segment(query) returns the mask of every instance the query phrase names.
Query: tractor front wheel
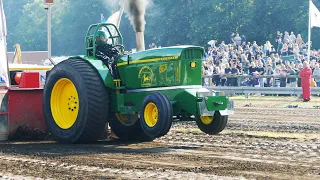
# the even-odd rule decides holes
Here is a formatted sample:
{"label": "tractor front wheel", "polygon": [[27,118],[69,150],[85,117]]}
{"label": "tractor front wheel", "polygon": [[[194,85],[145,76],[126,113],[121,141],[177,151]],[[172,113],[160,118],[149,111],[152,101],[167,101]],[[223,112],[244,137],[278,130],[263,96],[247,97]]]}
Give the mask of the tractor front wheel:
{"label": "tractor front wheel", "polygon": [[196,117],[196,122],[200,130],[205,133],[208,134],[212,135],[220,133],[226,126],[228,120],[228,116],[222,116],[219,111],[216,111],[214,115],[215,116],[201,116]]}
{"label": "tractor front wheel", "polygon": [[137,141],[142,142],[146,141],[150,141],[154,140],[151,138],[142,130],[138,114],[125,114],[116,113],[116,114],[111,116],[109,119],[110,126],[113,133],[122,141]]}
{"label": "tractor front wheel", "polygon": [[173,109],[171,104],[169,100],[164,94],[157,92],[155,92],[145,97],[142,103],[142,105],[140,111],[140,120],[141,126],[144,132],[151,138],[157,138],[166,135],[170,129],[172,124],[173,118]]}
{"label": "tractor front wheel", "polygon": [[104,130],[108,115],[108,93],[100,76],[94,68],[84,60],[78,59],[68,59],[55,66],[50,72],[45,85],[43,95],[43,109],[48,131],[50,132],[56,137],[57,141],[65,143],[86,143],[98,140],[101,136]]}

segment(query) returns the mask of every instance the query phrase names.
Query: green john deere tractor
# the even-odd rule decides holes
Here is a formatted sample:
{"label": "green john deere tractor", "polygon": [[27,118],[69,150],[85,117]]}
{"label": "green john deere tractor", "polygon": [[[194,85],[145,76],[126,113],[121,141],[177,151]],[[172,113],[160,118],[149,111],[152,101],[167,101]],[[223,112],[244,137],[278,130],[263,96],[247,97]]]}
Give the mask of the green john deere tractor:
{"label": "green john deere tractor", "polygon": [[[71,57],[54,66],[48,73],[43,95],[43,108],[48,130],[56,137],[57,141],[68,143],[87,143],[97,141],[104,131],[108,122],[113,132],[121,139],[127,141],[149,141],[167,134],[171,127],[174,118],[179,119],[190,117],[195,121],[202,132],[209,134],[217,134],[225,128],[229,116],[233,111],[233,103],[226,96],[222,96],[217,92],[202,88],[202,59],[205,49],[195,46],[179,46],[155,49],[132,53],[124,53],[123,40],[119,30],[112,24],[102,23],[90,25],[85,39],[86,55]],[[113,71],[105,61],[97,58],[98,35],[101,30],[106,32],[109,44],[120,53],[117,57],[108,58],[114,60]]]}

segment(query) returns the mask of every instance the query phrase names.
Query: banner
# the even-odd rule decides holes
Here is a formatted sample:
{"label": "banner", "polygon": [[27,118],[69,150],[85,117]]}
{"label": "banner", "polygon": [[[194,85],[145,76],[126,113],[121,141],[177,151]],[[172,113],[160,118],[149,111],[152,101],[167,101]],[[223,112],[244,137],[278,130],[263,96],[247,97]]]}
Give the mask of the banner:
{"label": "banner", "polygon": [[317,8],[313,3],[314,2],[310,1],[310,15],[311,23],[311,27],[320,27],[320,12]]}
{"label": "banner", "polygon": [[8,69],[7,52],[6,35],[7,35],[6,22],[3,6],[3,4],[2,0],[0,0],[0,86],[4,86],[9,87],[9,82],[8,73],[9,75]]}

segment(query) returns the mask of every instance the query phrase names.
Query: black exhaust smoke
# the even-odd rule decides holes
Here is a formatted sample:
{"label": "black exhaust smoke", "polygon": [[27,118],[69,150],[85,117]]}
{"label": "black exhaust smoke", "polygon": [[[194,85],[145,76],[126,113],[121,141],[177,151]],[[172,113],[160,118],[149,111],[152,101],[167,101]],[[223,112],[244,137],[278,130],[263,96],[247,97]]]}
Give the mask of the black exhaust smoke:
{"label": "black exhaust smoke", "polygon": [[136,33],[136,47],[138,52],[140,51],[144,51],[145,49],[144,34],[146,22],[145,19],[146,8],[149,0],[121,0],[122,5],[125,6],[125,11]]}

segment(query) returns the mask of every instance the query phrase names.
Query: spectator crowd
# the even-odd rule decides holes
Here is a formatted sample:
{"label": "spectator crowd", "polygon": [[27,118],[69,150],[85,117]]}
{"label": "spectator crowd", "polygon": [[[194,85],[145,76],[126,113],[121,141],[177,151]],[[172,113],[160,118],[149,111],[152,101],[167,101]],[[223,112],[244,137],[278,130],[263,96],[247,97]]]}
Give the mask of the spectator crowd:
{"label": "spectator crowd", "polygon": [[[251,42],[247,42],[245,36],[238,33],[232,33],[229,44],[223,41],[219,44],[214,40],[209,42],[210,46],[206,51],[203,59],[202,74],[210,78],[204,78],[203,85],[212,86],[245,86],[268,87],[301,87],[301,82],[300,78],[285,77],[288,75],[298,75],[303,68],[304,61],[307,61],[315,76],[319,76],[312,79],[312,87],[320,86],[320,50],[312,50],[310,54],[310,61],[308,61],[308,46],[312,47],[312,42],[306,43],[303,39],[300,34],[295,35],[294,32],[284,32],[284,34],[278,31],[275,39],[271,42],[267,41],[262,45],[258,45],[255,41]],[[251,77],[239,79],[232,76],[237,76],[240,75],[248,75]],[[272,75],[280,77],[278,78],[263,78],[262,75]]]}

